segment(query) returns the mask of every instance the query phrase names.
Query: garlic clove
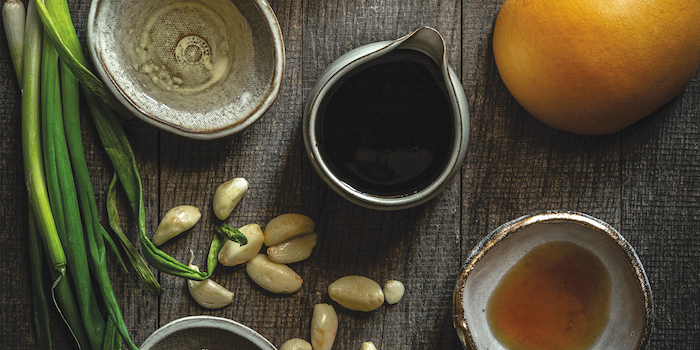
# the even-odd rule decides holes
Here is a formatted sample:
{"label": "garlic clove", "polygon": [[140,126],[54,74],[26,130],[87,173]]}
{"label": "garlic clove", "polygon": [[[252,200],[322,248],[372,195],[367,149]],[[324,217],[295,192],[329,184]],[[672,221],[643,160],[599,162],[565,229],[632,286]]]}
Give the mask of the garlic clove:
{"label": "garlic clove", "polygon": [[390,280],[385,283],[383,289],[385,300],[388,304],[395,304],[399,302],[402,298],[405,292],[405,288],[402,282],[395,280]]}
{"label": "garlic clove", "polygon": [[198,222],[201,217],[201,214],[198,208],[190,205],[181,205],[173,208],[168,211],[161,221],[152,239],[152,243],[156,246],[159,246],[168,240],[190,229]]}
{"label": "garlic clove", "polygon": [[240,201],[248,189],[249,184],[247,180],[243,178],[235,178],[220,185],[216,190],[213,199],[213,209],[216,216],[221,220],[225,220],[231,213]]}
{"label": "garlic clove", "polygon": [[370,341],[366,342],[363,342],[361,345],[361,346],[360,350],[377,350],[376,346]]}
{"label": "garlic clove", "polygon": [[309,217],[303,214],[287,213],[278,216],[269,221],[265,228],[264,233],[265,239],[264,243],[269,247],[300,235],[312,232],[315,228],[315,222]]}
{"label": "garlic clove", "polygon": [[303,281],[301,277],[296,272],[286,265],[277,263],[271,260],[264,254],[259,254],[246,264],[246,271],[249,276],[254,282],[267,291],[278,294],[290,294],[296,292],[301,288]]}
{"label": "garlic clove", "polygon": [[[224,307],[232,303],[235,294],[209,278],[202,281],[187,280],[188,288],[190,294],[197,303],[203,307],[211,309],[216,309]],[[194,270],[199,271],[198,267],[190,263],[188,266]]]}
{"label": "garlic clove", "polygon": [[302,339],[298,338],[292,338],[294,339],[289,339],[289,340],[282,344],[279,350],[312,350],[312,345],[306,341]]}
{"label": "garlic clove", "polygon": [[276,262],[287,264],[302,261],[309,258],[317,242],[318,236],[317,232],[312,232],[295,237],[271,247],[267,247],[267,253],[270,259]]}
{"label": "garlic clove", "polygon": [[221,264],[225,266],[235,266],[249,261],[255,257],[260,251],[262,247],[264,239],[263,232],[260,226],[256,224],[250,224],[239,228],[240,232],[244,234],[248,240],[247,244],[242,246],[238,243],[233,241],[227,240],[222,247],[217,258]]}
{"label": "garlic clove", "polygon": [[376,282],[366,277],[362,276],[351,275],[340,278],[332,283],[328,287],[328,292],[331,299],[347,309],[358,311],[373,311],[380,307],[384,302],[384,294],[381,286]]}
{"label": "garlic clove", "polygon": [[329,350],[332,348],[338,328],[338,318],[334,308],[330,304],[316,304],[314,307],[311,324],[311,342],[313,350]]}

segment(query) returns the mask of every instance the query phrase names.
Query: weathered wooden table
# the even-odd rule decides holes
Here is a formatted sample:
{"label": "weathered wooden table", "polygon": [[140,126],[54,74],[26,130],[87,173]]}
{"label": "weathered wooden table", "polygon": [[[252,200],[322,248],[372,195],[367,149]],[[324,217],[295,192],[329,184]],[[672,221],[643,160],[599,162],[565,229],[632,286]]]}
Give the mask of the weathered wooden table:
{"label": "weathered wooden table", "polygon": [[[138,345],[159,326],[185,315],[222,315],[254,328],[278,346],[291,337],[309,338],[313,304],[330,301],[326,287],[338,277],[359,273],[381,282],[393,278],[404,282],[407,291],[402,302],[369,313],[351,312],[338,307],[340,325],[334,349],[358,349],[361,342],[372,340],[380,349],[460,349],[451,318],[452,289],[464,260],[475,244],[498,225],[520,216],[550,209],[576,210],[598,217],[619,230],[637,251],[649,277],[656,306],[656,319],[650,349],[697,349],[700,345],[700,121],[700,79],[696,78],[680,96],[650,116],[620,132],[602,137],[577,136],[552,129],[531,118],[514,100],[500,80],[492,55],[491,40],[493,25],[502,0],[369,1],[341,0],[314,1],[272,0],[272,6],[280,22],[286,48],[286,69],[280,97],[264,117],[242,133],[213,141],[195,141],[164,132],[135,119],[124,122],[143,176],[148,230],[154,232],[162,215],[175,205],[190,204],[202,208],[203,218],[192,231],[162,247],[167,252],[185,263],[192,248],[201,267],[214,229],[220,225],[210,208],[215,187],[233,177],[246,177],[251,184],[247,194],[227,223],[237,226],[255,222],[263,226],[272,218],[284,212],[300,212],[315,219],[320,240],[311,258],[291,266],[305,279],[301,290],[289,296],[273,295],[256,286],[241,267],[219,267],[212,277],[237,295],[233,304],[215,312],[200,307],[190,298],[184,280],[164,274],[157,275],[166,291],[156,298],[143,287],[134,273],[126,274],[108,253],[113,281],[132,338]],[[332,192],[317,176],[306,157],[302,141],[302,111],[307,95],[324,68],[340,55],[365,43],[398,38],[425,24],[439,29],[449,46],[449,62],[460,76],[470,102],[471,137],[465,166],[445,193],[418,208],[394,212],[375,211],[355,206]],[[28,263],[26,201],[20,141],[20,95],[12,70],[4,32],[0,35],[1,195],[0,265],[3,276],[0,286],[0,349],[34,348]],[[112,170],[88,117],[84,119],[84,142],[101,211]],[[75,348],[57,313],[52,314],[56,349]],[[70,1],[80,38],[84,41],[87,1]],[[135,245],[138,241],[133,217],[122,218]]]}

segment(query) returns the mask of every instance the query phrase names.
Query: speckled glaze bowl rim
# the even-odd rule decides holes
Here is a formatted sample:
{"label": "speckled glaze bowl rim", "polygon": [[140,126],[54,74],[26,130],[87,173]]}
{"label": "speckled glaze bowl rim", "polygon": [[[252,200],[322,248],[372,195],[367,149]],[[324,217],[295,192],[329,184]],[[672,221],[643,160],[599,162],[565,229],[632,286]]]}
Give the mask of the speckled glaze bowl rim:
{"label": "speckled glaze bowl rim", "polygon": [[86,33],[88,44],[88,50],[93,62],[96,71],[106,86],[123,106],[136,117],[149,124],[177,135],[194,139],[209,140],[225,137],[243,131],[262,117],[270,108],[279,97],[286,63],[284,42],[281,29],[277,18],[269,3],[265,0],[252,0],[256,5],[270,30],[270,35],[274,46],[272,54],[274,67],[271,81],[265,95],[251,112],[244,118],[237,122],[220,128],[201,131],[191,130],[182,126],[162,120],[158,116],[152,115],[135,104],[131,99],[116,83],[114,79],[101,62],[101,58],[94,45],[89,44],[95,40],[92,38],[93,28],[97,25],[95,19],[98,13],[99,7],[105,0],[92,0],[89,7],[87,16]]}
{"label": "speckled glaze bowl rim", "polygon": [[572,223],[593,229],[614,242],[625,257],[634,272],[638,285],[643,297],[644,313],[644,326],[634,350],[647,349],[653,327],[654,317],[654,304],[650,284],[640,259],[628,241],[615,229],[610,225],[603,221],[587,214],[573,211],[559,210],[551,210],[523,216],[503,224],[491,232],[479,242],[471,252],[460,273],[453,295],[453,325],[465,349],[479,349],[474,342],[464,315],[465,310],[462,302],[466,281],[478,262],[492,249],[508,237],[531,225],[541,223]]}
{"label": "speckled glaze bowl rim", "polygon": [[[447,61],[447,48],[444,38],[435,28],[423,26],[402,37],[394,40],[376,42],[360,46],[340,56],[328,66],[318,79],[310,93],[304,110],[303,133],[305,148],[313,167],[325,183],[339,195],[351,202],[364,207],[380,210],[397,210],[411,208],[427,202],[445,190],[462,167],[469,141],[470,117],[466,94],[458,77]],[[318,146],[318,139],[315,132],[319,108],[325,96],[343,76],[362,64],[386,54],[397,48],[418,35],[431,35],[438,39],[442,47],[439,60],[425,50],[410,44],[408,48],[425,53],[436,61],[447,72],[446,83],[449,81],[450,100],[453,106],[453,116],[455,121],[454,140],[448,161],[438,178],[425,188],[415,193],[398,196],[381,196],[364,193],[355,189],[337,177],[324,160]]]}
{"label": "speckled glaze bowl rim", "polygon": [[185,329],[196,328],[214,328],[227,331],[249,340],[261,350],[278,350],[273,344],[256,331],[240,323],[227,318],[214,316],[201,315],[195,316],[188,316],[173,320],[158,329],[147,338],[139,348],[143,350],[148,350],[171,335]]}

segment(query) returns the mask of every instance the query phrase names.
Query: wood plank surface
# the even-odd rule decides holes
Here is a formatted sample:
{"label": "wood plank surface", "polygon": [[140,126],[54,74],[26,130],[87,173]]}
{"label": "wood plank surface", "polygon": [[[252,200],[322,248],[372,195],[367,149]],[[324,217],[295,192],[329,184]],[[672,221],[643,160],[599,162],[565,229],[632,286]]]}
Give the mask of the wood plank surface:
{"label": "wood plank surface", "polygon": [[[305,280],[300,291],[290,295],[277,295],[264,291],[249,278],[242,267],[218,266],[212,278],[235,293],[234,304],[218,310],[206,310],[191,300],[184,280],[153,270],[166,291],[159,298],[148,293],[133,272],[126,274],[108,251],[110,273],[132,340],[140,345],[157,327],[187,315],[216,315],[236,320],[260,332],[278,347],[289,338],[309,339],[312,307],[321,302],[335,305],[340,324],[334,349],[358,349],[363,341],[372,341],[380,349],[461,349],[452,324],[452,292],[461,268],[471,249],[490,231],[511,219],[545,210],[562,209],[584,212],[610,223],[627,238],[638,253],[649,277],[655,303],[656,319],[649,349],[700,349],[700,103],[700,80],[697,76],[679,97],[639,122],[615,134],[594,137],[569,134],[544,126],[521,108],[501,81],[492,55],[492,27],[503,0],[371,0],[321,1],[271,0],[284,36],[286,64],[279,99],[261,119],[241,133],[211,141],[198,141],[167,133],[136,119],[123,121],[142,176],[148,229],[152,235],[164,213],[174,206],[185,204],[199,206],[203,219],[188,233],[165,244],[161,249],[185,263],[193,252],[194,263],[203,268],[213,231],[224,222],[237,227],[254,222],[263,227],[275,216],[292,211],[313,217],[320,238],[310,259],[290,265]],[[422,26],[436,27],[447,43],[449,64],[459,74],[468,97],[471,120],[468,154],[461,171],[442,195],[416,208],[390,212],[365,209],[343,199],[324,184],[307,159],[302,138],[302,116],[306,98],[324,69],[341,55],[361,45],[401,37]],[[27,241],[27,203],[22,164],[19,92],[8,52],[4,29],[0,29],[0,192],[3,202],[0,212],[0,265],[5,277],[0,286],[0,349],[35,349]],[[326,287],[337,278],[352,274],[364,275],[382,284],[389,279],[401,280],[407,288],[403,301],[368,313],[348,311],[330,300]],[[84,105],[83,112],[84,145],[103,224],[107,225],[104,200],[113,171]],[[250,188],[230,219],[217,220],[210,206],[216,186],[236,176],[248,179]],[[51,314],[55,349],[76,349],[57,312]],[[80,40],[84,43],[87,0],[70,0],[70,5]],[[119,198],[125,232],[138,247],[138,232],[121,193]]]}

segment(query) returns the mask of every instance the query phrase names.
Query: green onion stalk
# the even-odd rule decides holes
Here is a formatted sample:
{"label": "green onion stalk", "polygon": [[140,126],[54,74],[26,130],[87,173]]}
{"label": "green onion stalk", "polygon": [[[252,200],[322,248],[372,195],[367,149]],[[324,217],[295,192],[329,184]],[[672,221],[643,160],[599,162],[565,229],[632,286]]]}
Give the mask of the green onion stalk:
{"label": "green onion stalk", "polygon": [[40,350],[47,350],[51,349],[51,340],[48,302],[44,293],[45,289],[43,281],[43,267],[44,263],[43,252],[43,245],[36,225],[36,221],[32,210],[29,210],[29,252],[31,273],[33,317],[37,347]]}
{"label": "green onion stalk", "polygon": [[62,275],[65,275],[66,257],[58,235],[53,215],[50,207],[43,163],[43,153],[41,147],[41,143],[36,141],[41,140],[40,89],[41,57],[43,33],[41,24],[35,14],[34,0],[29,2],[26,31],[23,63],[24,67],[23,76],[22,111],[22,143],[25,177],[30,203],[47,252],[49,264]]}
{"label": "green onion stalk", "polygon": [[60,73],[57,53],[49,40],[44,40],[44,53],[42,61],[42,107],[44,128],[43,135],[44,157],[49,187],[49,195],[57,225],[59,236],[66,249],[69,274],[73,282],[76,297],[83,321],[92,349],[102,348],[105,323],[99,311],[95,292],[92,287],[93,283],[88,266],[84,262],[88,261],[80,211],[74,178],[69,155],[64,125],[64,112],[71,114],[78,114],[79,94],[77,81],[69,71],[68,76]]}
{"label": "green onion stalk", "polygon": [[[114,336],[105,338],[105,323],[99,312],[89,272],[85,266],[86,256],[85,244],[63,126],[62,101],[66,101],[66,111],[77,113],[78,98],[77,81],[72,84],[76,90],[72,92],[70,82],[64,83],[65,92],[61,92],[57,54],[51,42],[42,38],[45,34],[41,21],[36,10],[36,1],[30,1],[26,18],[26,45],[22,44],[22,56],[13,55],[13,60],[20,56],[23,61],[21,65],[15,64],[22,88],[22,140],[26,182],[29,195],[29,236],[36,334],[38,348],[51,349],[51,339],[48,324],[48,310],[42,280],[43,268],[42,247],[52,268],[51,274],[54,281],[51,289],[55,305],[81,349],[120,349],[122,344]],[[14,10],[18,7],[8,8],[7,3],[2,7],[5,25],[22,23],[13,19],[22,13]],[[75,290],[71,289],[66,274],[68,268]],[[108,322],[108,330],[113,329],[113,322]],[[129,347],[135,349],[135,344]]]}
{"label": "green onion stalk", "polygon": [[[22,144],[25,179],[29,196],[30,211],[30,231],[38,232],[42,242],[52,278],[54,282],[51,288],[54,302],[60,314],[65,321],[74,337],[81,346],[89,346],[68,280],[66,278],[66,256],[57,229],[50,203],[43,162],[43,155],[41,141],[41,111],[40,94],[42,50],[43,40],[43,28],[36,11],[35,1],[31,0],[28,7],[25,40],[23,51],[22,96]],[[47,341],[50,347],[50,339],[46,338],[47,334],[43,324],[37,324],[37,330],[41,338],[36,341],[46,347]],[[37,291],[35,295],[43,291]]]}
{"label": "green onion stalk", "polygon": [[126,236],[122,229],[117,206],[116,193],[116,189],[118,182],[118,177],[115,173],[109,186],[106,201],[106,205],[108,214],[109,224],[113,231],[118,236],[127,255],[140,278],[144,281],[145,285],[153,295],[160,295],[164,290],[155,279],[146,262]]}
{"label": "green onion stalk", "polygon": [[[48,303],[46,297],[43,279],[44,269],[44,249],[42,241],[37,225],[33,207],[30,202],[28,213],[29,222],[28,231],[29,254],[32,291],[32,312],[35,329],[36,345],[39,350],[48,350],[52,348],[51,340]],[[3,4],[2,13],[3,21],[11,56],[19,87],[23,87],[23,56],[26,19],[26,10],[24,4],[18,0],[8,0]],[[36,25],[35,21],[32,25]]]}

